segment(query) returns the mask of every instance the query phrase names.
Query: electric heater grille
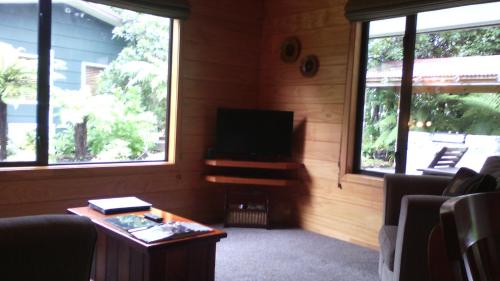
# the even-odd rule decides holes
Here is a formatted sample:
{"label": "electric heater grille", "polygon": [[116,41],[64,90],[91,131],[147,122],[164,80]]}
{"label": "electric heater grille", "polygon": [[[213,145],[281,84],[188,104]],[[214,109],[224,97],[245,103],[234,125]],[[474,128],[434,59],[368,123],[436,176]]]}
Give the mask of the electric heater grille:
{"label": "electric heater grille", "polygon": [[227,225],[237,225],[258,226],[267,226],[267,215],[265,211],[242,210],[230,210],[227,214]]}

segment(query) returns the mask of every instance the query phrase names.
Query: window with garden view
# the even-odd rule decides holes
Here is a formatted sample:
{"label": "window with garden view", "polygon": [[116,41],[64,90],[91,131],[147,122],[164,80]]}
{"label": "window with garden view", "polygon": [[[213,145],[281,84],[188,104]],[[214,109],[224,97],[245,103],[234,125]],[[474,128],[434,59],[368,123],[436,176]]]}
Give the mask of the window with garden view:
{"label": "window with garden view", "polygon": [[[104,5],[77,0],[52,1],[51,17],[47,17],[44,27],[39,26],[38,15],[41,8],[38,1],[0,1],[0,99],[0,162],[5,164],[28,163],[40,164],[91,163],[166,160],[167,148],[172,30],[172,19],[165,18]],[[48,142],[45,147],[37,144],[44,134]],[[48,102],[40,107],[41,94]],[[51,38],[50,42],[40,43],[43,38]],[[47,63],[39,63],[47,56]]]}
{"label": "window with garden view", "polygon": [[[358,148],[355,166],[360,172],[383,173],[405,172],[409,174],[420,174],[418,169],[426,168],[440,149],[444,147],[468,147],[467,151],[456,167],[464,166],[479,170],[487,156],[500,154],[500,12],[500,2],[467,6],[421,13],[413,16],[381,20],[365,23],[366,69],[362,73],[359,110],[362,123],[358,130]],[[411,86],[411,91],[402,94],[404,75],[403,66],[405,47],[413,52]],[[407,132],[398,129],[398,121],[405,113],[408,117]],[[402,108],[400,101],[407,94],[412,103],[406,108]],[[417,20],[413,30],[405,30],[410,17]],[[403,146],[406,150],[398,151],[398,140],[406,142]],[[404,32],[409,36],[408,44],[404,44]],[[405,157],[397,157],[399,153],[404,153]]]}

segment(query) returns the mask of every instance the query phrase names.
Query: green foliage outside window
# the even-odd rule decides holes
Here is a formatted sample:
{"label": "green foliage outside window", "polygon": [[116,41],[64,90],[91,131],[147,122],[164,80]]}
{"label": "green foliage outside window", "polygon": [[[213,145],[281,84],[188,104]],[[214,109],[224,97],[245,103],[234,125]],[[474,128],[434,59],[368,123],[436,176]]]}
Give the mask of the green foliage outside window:
{"label": "green foliage outside window", "polygon": [[[487,135],[500,135],[500,93],[485,94],[481,93],[447,94],[415,93],[412,97],[411,117],[416,117],[420,120],[428,120],[432,122],[432,127],[410,128],[415,131],[440,132],[450,132],[464,134]],[[389,88],[366,88],[365,99],[362,156],[364,165],[375,167],[393,166],[397,134],[397,124],[399,93],[397,89]],[[500,26],[456,31],[449,31],[418,34],[416,39],[416,59],[495,55],[500,55]],[[372,69],[384,63],[403,60],[402,37],[372,38],[369,43],[368,60],[368,69]]]}
{"label": "green foliage outside window", "polygon": [[34,141],[29,143],[30,139],[28,135],[26,138],[26,144],[16,144],[12,143],[8,144],[7,104],[6,101],[18,99],[22,96],[33,99],[36,95],[35,89],[36,87],[36,72],[31,64],[26,60],[22,60],[23,50],[20,48],[15,48],[11,45],[6,43],[0,42],[0,161],[4,160],[9,156],[15,154],[17,150],[25,150],[25,145],[30,148],[34,146]]}
{"label": "green foliage outside window", "polygon": [[167,103],[170,37],[170,20],[118,9],[114,10],[123,19],[124,24],[113,29],[113,38],[125,42],[125,46],[114,61],[109,64],[101,74],[98,81],[97,90],[95,94],[82,90],[75,93],[68,91],[55,91],[55,101],[59,110],[58,115],[62,123],[55,136],[55,145],[54,160],[58,162],[91,161],[142,160],[152,153],[157,153],[156,143],[166,132]]}

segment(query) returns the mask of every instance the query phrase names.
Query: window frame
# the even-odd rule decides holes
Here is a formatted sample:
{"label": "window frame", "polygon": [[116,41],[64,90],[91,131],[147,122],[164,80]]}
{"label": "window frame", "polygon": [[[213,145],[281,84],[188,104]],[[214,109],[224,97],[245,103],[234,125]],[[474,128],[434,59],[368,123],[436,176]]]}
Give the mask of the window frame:
{"label": "window frame", "polygon": [[[402,74],[400,96],[397,125],[398,130],[396,143],[395,160],[395,167],[394,174],[406,174],[408,142],[410,129],[408,125],[410,120],[412,100],[413,84],[413,74],[415,59],[415,52],[417,35],[417,23],[418,13],[405,16],[406,21],[403,40],[403,45]],[[370,24],[371,21],[360,22],[360,46],[358,50],[359,60],[359,68],[351,74],[357,77],[357,83],[353,84],[352,98],[355,102],[354,124],[352,127],[353,152],[352,150],[352,168],[350,172],[363,175],[379,177],[393,173],[387,172],[387,173],[376,171],[365,170],[361,168],[364,110],[368,56],[368,51]]]}
{"label": "window frame", "polygon": [[[416,34],[417,36],[417,14],[406,16],[405,30],[403,38],[403,60],[401,86],[400,94],[399,111],[397,123],[398,131],[396,144],[395,161],[395,173],[406,173],[406,155],[408,144],[408,138],[409,130],[408,123],[410,118],[411,110],[412,88]],[[355,145],[353,162],[353,172],[359,174],[381,177],[388,173],[365,170],[361,169],[361,155],[363,130],[364,110],[368,56],[369,33],[370,21],[362,23],[361,37],[360,62],[358,78],[357,93],[355,139]]]}
{"label": "window frame", "polygon": [[100,68],[101,70],[101,72],[108,66],[104,64],[90,62],[86,61],[82,61],[81,64],[81,74],[80,76],[81,86],[89,86],[88,83],[87,76],[88,72],[88,68],[91,67],[96,68]]}
{"label": "window frame", "polygon": [[[180,20],[176,18],[169,18],[171,21],[169,32],[169,41],[168,68],[166,108],[165,141],[166,139],[164,160],[134,160],[106,162],[83,162],[61,163],[49,163],[49,142],[50,86],[52,34],[52,12],[53,4],[52,0],[38,0],[38,15],[37,54],[33,55],[38,58],[37,69],[37,84],[36,135],[35,139],[36,155],[35,161],[10,161],[0,162],[0,168],[31,167],[85,167],[102,166],[111,167],[116,166],[145,165],[147,166],[152,165],[175,164],[175,154],[176,132],[171,131],[176,129],[179,85],[179,74],[180,40]],[[103,66],[94,63],[82,62],[81,66],[82,70],[87,65]]]}
{"label": "window frame", "polygon": [[[413,75],[417,29],[417,14],[413,14],[405,17],[406,19],[403,40],[402,74],[398,117],[397,124],[398,130],[396,143],[395,160],[395,169],[394,173],[401,174],[406,174],[406,165],[408,144],[409,130],[408,123],[410,119],[412,99]],[[353,169],[354,173],[372,176],[382,177],[387,173],[365,170],[361,169],[361,154],[363,130],[364,108],[366,84],[367,65],[368,59],[369,29],[369,21],[362,24],[362,40],[359,74],[359,80],[357,94],[357,104],[356,108],[357,112],[356,118],[355,139],[355,151]]]}

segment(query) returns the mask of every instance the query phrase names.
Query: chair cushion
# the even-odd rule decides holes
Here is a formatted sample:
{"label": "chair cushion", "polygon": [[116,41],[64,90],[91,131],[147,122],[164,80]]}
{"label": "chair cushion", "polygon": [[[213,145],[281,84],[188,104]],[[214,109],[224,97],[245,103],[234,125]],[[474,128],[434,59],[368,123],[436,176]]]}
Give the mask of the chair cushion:
{"label": "chair cushion", "polygon": [[395,253],[397,233],[398,226],[388,225],[384,225],[381,229],[379,233],[380,254],[384,263],[392,272],[394,269],[394,265]]}
{"label": "chair cushion", "polygon": [[97,235],[95,227],[90,219],[74,215],[40,215],[0,219],[0,248],[2,252],[0,259],[0,280],[19,281],[40,281],[44,280],[59,281],[88,281],[90,277],[95,243]]}
{"label": "chair cushion", "polygon": [[488,174],[494,177],[497,181],[497,190],[500,190],[500,156],[491,156],[487,158],[480,171],[481,174]]}
{"label": "chair cushion", "polygon": [[474,193],[494,191],[496,187],[497,183],[495,178],[489,175],[479,174],[472,170],[467,168],[460,168],[452,179],[448,185],[444,190],[442,195],[447,196],[459,196]]}

